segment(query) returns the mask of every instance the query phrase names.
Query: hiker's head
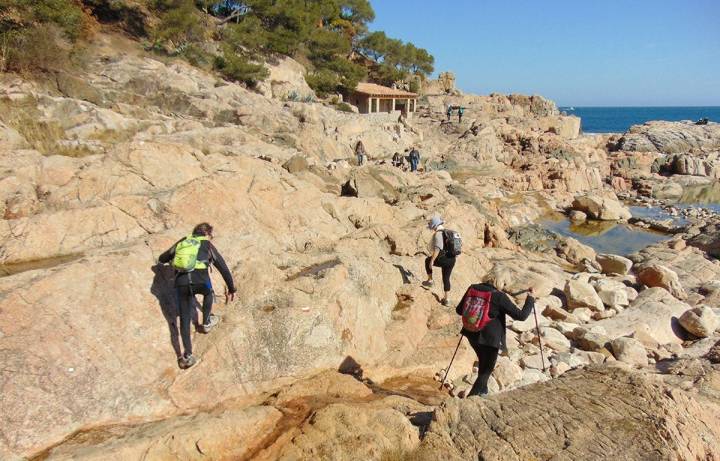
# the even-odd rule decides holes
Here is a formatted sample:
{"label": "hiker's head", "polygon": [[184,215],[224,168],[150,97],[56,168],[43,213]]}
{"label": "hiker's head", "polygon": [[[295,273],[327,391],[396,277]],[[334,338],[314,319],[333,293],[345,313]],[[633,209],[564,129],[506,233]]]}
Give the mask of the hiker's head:
{"label": "hiker's head", "polygon": [[201,236],[212,237],[213,227],[208,223],[204,222],[194,227],[193,232],[192,232],[194,236]]}
{"label": "hiker's head", "polygon": [[435,230],[436,228],[444,223],[443,219],[440,216],[436,215],[431,218],[428,222],[428,229]]}

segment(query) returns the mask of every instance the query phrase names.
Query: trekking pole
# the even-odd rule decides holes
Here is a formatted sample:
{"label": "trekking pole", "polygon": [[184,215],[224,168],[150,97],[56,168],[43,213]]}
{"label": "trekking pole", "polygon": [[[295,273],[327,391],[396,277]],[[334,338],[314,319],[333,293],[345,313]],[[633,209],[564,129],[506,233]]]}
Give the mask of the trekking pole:
{"label": "trekking pole", "polygon": [[454,353],[448,366],[443,377],[439,390],[442,390],[443,387],[450,370],[450,368],[458,351],[463,338],[463,336],[461,333],[460,338]]}
{"label": "trekking pole", "polygon": [[541,359],[543,371],[543,374],[546,370],[544,360],[544,356],[542,342],[540,333],[538,320],[536,311],[534,306],[533,305],[533,310],[536,326],[536,333],[538,338],[540,349]]}

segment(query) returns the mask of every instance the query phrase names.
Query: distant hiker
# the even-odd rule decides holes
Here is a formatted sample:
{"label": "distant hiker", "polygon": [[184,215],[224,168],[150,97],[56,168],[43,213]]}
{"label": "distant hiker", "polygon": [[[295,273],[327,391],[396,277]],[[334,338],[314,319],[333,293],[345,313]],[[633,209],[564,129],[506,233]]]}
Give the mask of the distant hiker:
{"label": "distant hiker", "polygon": [[450,122],[453,110],[453,106],[452,105],[448,105],[447,112],[447,121]]}
{"label": "distant hiker", "polygon": [[414,147],[413,146],[409,154],[409,160],[410,164],[411,172],[413,172],[417,171],[418,165],[420,161],[420,154],[418,150]]}
{"label": "distant hiker", "polygon": [[461,240],[458,232],[444,229],[444,222],[440,216],[434,216],[428,223],[428,227],[433,233],[429,246],[430,256],[425,259],[425,267],[428,279],[421,284],[427,287],[432,287],[434,283],[433,280],[433,266],[441,268],[443,284],[444,295],[441,301],[443,305],[448,305],[448,297],[451,287],[450,278],[456,262],[456,257],[460,254]]}
{"label": "distant hiker", "polygon": [[458,109],[458,120],[460,124],[462,121],[462,117],[464,113],[464,107],[460,106]]}
{"label": "distant hiker", "polygon": [[395,152],[392,158],[392,165],[398,168],[402,168],[404,163],[403,155],[402,157],[399,152]]}
{"label": "distant hiker", "polygon": [[707,118],[702,118],[695,122],[695,125],[708,125],[709,119]]}
{"label": "distant hiker", "polygon": [[518,321],[526,320],[530,315],[534,307],[533,288],[529,289],[523,308],[519,309],[506,293],[498,289],[487,279],[484,283],[471,285],[456,308],[456,313],[463,316],[463,327],[461,334],[466,337],[477,355],[478,361],[478,375],[474,384],[465,397],[484,395],[488,393],[487,383],[494,369],[500,348],[506,351],[506,315]]}
{"label": "distant hiker", "polygon": [[363,165],[366,159],[366,153],[364,145],[362,141],[358,141],[355,147],[355,153],[357,157],[357,162],[359,166]]}
{"label": "distant hiker", "polygon": [[183,355],[178,358],[178,365],[183,369],[191,367],[196,363],[196,359],[193,355],[190,329],[195,308],[195,294],[203,295],[202,311],[203,321],[198,330],[202,333],[209,333],[218,322],[218,318],[211,313],[214,295],[208,270],[211,264],[216,267],[222,276],[227,288],[227,295],[226,302],[233,300],[236,290],[232,276],[223,258],[211,242],[213,229],[209,223],[201,223],[194,228],[192,234],[180,240],[158,258],[161,264],[170,263],[176,271],[175,286],[177,290],[180,320],[180,329],[184,350]]}

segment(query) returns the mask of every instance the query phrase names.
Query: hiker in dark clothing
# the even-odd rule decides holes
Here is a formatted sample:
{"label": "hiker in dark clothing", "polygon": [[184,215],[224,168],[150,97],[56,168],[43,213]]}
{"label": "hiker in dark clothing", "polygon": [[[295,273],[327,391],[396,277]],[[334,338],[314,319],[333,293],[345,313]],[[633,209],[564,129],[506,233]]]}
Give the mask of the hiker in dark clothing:
{"label": "hiker in dark clothing", "polygon": [[[203,223],[196,226],[191,235],[180,240],[158,258],[161,264],[172,263],[176,270],[175,286],[177,290],[180,319],[180,329],[184,350],[183,355],[178,358],[178,365],[184,369],[193,366],[197,361],[192,352],[192,345],[190,331],[195,305],[195,295],[203,295],[202,311],[203,321],[197,330],[202,333],[209,333],[218,322],[218,318],[211,313],[214,298],[214,294],[208,269],[211,264],[220,272],[226,285],[226,303],[233,300],[236,290],[232,276],[223,258],[211,242],[213,227],[207,223]],[[185,241],[196,245],[196,253],[190,261],[195,265],[187,271],[178,269],[178,261],[182,258],[177,258],[176,252],[185,254],[186,249],[194,245],[185,245]]]}
{"label": "hiker in dark clothing", "polygon": [[506,314],[515,320],[522,321],[527,319],[533,310],[535,301],[532,288],[529,289],[523,308],[519,309],[507,294],[497,289],[490,282],[470,285],[456,309],[456,313],[461,316],[470,289],[481,291],[491,291],[489,316],[492,320],[479,331],[473,332],[463,329],[461,334],[465,336],[478,357],[478,377],[466,397],[484,395],[488,393],[487,383],[494,369],[500,349],[506,350]]}
{"label": "hiker in dark clothing", "polygon": [[416,172],[417,170],[420,159],[420,154],[418,150],[414,147],[410,150],[409,156],[410,166],[411,172]]}
{"label": "hiker in dark clothing", "polygon": [[462,122],[462,118],[464,113],[464,107],[460,106],[458,109],[458,120],[460,124]]}
{"label": "hiker in dark clothing", "polygon": [[450,122],[453,110],[453,106],[452,105],[448,105],[446,113],[447,115],[447,121]]}
{"label": "hiker in dark clothing", "polygon": [[451,275],[457,259],[448,255],[444,248],[443,227],[444,221],[438,216],[434,216],[428,224],[428,228],[433,231],[433,237],[430,243],[429,248],[431,255],[425,259],[425,268],[428,279],[421,284],[427,287],[432,287],[434,283],[433,280],[433,266],[441,268],[444,292],[444,296],[440,302],[444,305],[448,305],[448,297],[451,287]]}
{"label": "hiker in dark clothing", "polygon": [[359,166],[363,165],[365,163],[366,157],[366,153],[364,145],[361,140],[356,143],[355,149],[355,153],[357,158],[357,162]]}
{"label": "hiker in dark clothing", "polygon": [[399,152],[395,152],[392,158],[392,165],[398,168],[402,168],[404,163],[404,159],[403,158],[400,154]]}

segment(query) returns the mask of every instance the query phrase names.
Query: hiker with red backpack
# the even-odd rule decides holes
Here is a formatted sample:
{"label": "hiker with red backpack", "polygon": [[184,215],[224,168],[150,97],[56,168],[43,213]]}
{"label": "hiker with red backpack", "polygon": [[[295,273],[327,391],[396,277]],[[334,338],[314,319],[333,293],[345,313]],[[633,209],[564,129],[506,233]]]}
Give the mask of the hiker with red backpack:
{"label": "hiker with red backpack", "polygon": [[160,256],[158,261],[162,264],[171,263],[176,272],[175,285],[177,290],[180,324],[180,331],[184,349],[184,353],[178,359],[178,366],[183,369],[192,367],[198,361],[193,355],[190,328],[194,315],[196,298],[197,294],[203,295],[202,311],[203,317],[203,323],[197,328],[200,333],[209,333],[218,322],[218,317],[211,313],[214,295],[209,272],[210,265],[214,266],[221,274],[227,287],[226,303],[233,300],[236,290],[231,273],[221,255],[211,242],[213,229],[209,223],[201,223],[195,227],[192,233],[177,242]]}
{"label": "hiker with red backpack", "polygon": [[422,283],[423,286],[432,287],[434,283],[433,278],[433,267],[441,267],[444,295],[441,301],[443,305],[448,306],[448,297],[451,287],[450,278],[456,262],[456,258],[461,252],[462,240],[460,236],[457,232],[444,228],[444,222],[440,216],[434,216],[428,223],[428,228],[433,231],[433,236],[430,242],[429,248],[431,255],[425,259],[425,267],[428,279]]}
{"label": "hiker with red backpack", "polygon": [[463,326],[461,334],[467,338],[478,359],[478,377],[466,397],[486,395],[488,391],[487,383],[494,369],[500,349],[507,350],[506,343],[506,315],[515,320],[522,321],[527,319],[534,308],[535,301],[532,288],[526,290],[528,293],[522,309],[519,309],[506,293],[499,290],[489,282],[471,285],[456,308],[456,313],[462,316]]}

